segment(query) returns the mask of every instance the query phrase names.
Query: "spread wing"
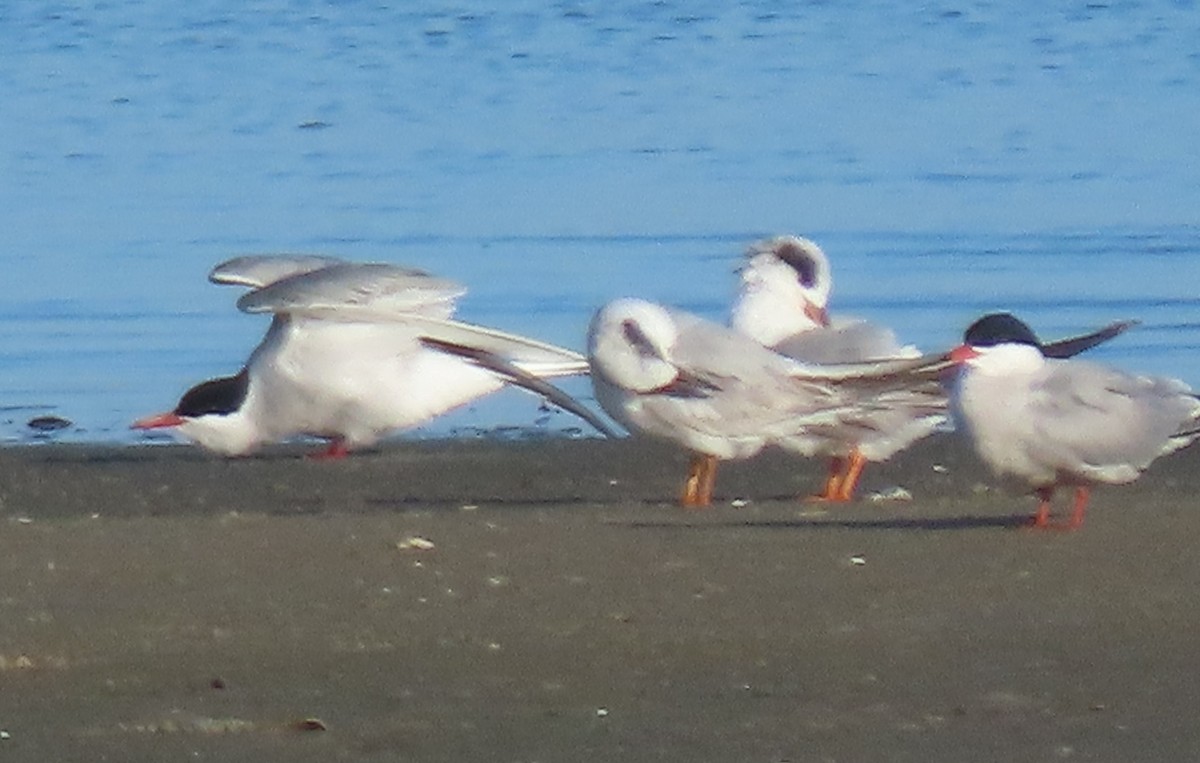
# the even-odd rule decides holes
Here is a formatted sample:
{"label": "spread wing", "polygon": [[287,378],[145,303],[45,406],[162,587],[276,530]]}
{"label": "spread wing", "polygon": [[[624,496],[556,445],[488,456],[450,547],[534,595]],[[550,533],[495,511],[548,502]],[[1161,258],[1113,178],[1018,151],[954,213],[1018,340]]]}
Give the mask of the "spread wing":
{"label": "spread wing", "polygon": [[540,378],[549,378],[585,374],[589,369],[587,358],[578,352],[515,334],[463,322],[417,315],[403,318],[404,325],[413,329],[423,338],[431,340],[445,349],[458,346],[465,352],[490,354],[504,359],[522,371]]}
{"label": "spread wing", "polygon": [[338,258],[318,255],[300,255],[282,254],[280,255],[250,255],[233,258],[218,265],[209,273],[209,279],[212,283],[248,286],[254,288],[260,288],[284,279],[347,262]]}
{"label": "spread wing", "polygon": [[564,391],[505,357],[492,351],[481,347],[423,336],[420,341],[427,347],[463,358],[498,375],[509,383],[531,392],[584,420],[608,438],[620,436],[600,418]]}
{"label": "spread wing", "polygon": [[416,315],[446,318],[453,312],[457,298],[465,293],[465,288],[452,281],[432,276],[422,271],[381,263],[338,263],[288,276],[243,295],[236,304],[242,311],[250,313],[273,313],[340,321],[384,321]]}

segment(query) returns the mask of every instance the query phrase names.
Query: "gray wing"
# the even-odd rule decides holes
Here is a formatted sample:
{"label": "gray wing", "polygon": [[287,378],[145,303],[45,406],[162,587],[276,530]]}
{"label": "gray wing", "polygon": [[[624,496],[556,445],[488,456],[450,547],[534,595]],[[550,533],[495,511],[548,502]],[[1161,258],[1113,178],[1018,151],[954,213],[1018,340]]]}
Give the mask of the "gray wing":
{"label": "gray wing", "polygon": [[607,437],[615,438],[620,436],[600,418],[567,393],[540,377],[523,369],[507,358],[494,352],[476,346],[422,336],[420,341],[427,347],[463,358],[496,374],[512,385],[520,387],[537,395],[584,420]]}
{"label": "gray wing", "polygon": [[734,457],[751,455],[767,443],[784,441],[809,427],[833,426],[843,409],[821,390],[814,390],[811,395],[794,388],[775,395],[761,387],[732,381],[717,389],[709,389],[695,394],[666,389],[659,392],[637,394],[634,404],[637,414],[623,413],[604,404],[601,388],[597,385],[597,398],[608,411],[628,427],[666,436],[705,452]]}
{"label": "gray wing", "polygon": [[719,389],[732,383],[761,387],[764,393],[778,398],[783,390],[802,389],[822,397],[830,395],[832,390],[856,390],[903,389],[923,384],[951,366],[946,353],[913,357],[826,364],[799,361],[765,348],[736,331],[685,313],[672,311],[678,334],[670,359],[685,374]]}
{"label": "gray wing", "polygon": [[259,288],[293,276],[299,275],[347,262],[338,258],[318,255],[250,255],[234,258],[217,265],[209,274],[209,280],[214,283],[249,286],[255,288]]}
{"label": "gray wing", "polygon": [[904,359],[824,366],[806,367],[805,378],[812,383],[819,381],[830,389],[839,406],[836,418],[829,426],[808,426],[805,435],[810,442],[821,440],[828,446],[835,442],[848,449],[854,446],[869,460],[884,460],[919,439],[930,434],[946,420],[947,399],[938,378],[951,365],[945,354]]}
{"label": "gray wing", "polygon": [[[705,452],[744,456],[757,451],[763,444],[796,431],[802,422],[826,416],[830,408],[836,405],[828,388],[819,384],[809,385],[792,377],[792,363],[737,332],[682,311],[669,310],[677,332],[665,359],[676,369],[676,379],[657,390],[622,396],[623,404],[603,407],[628,426],[674,439]],[[604,404],[603,383],[596,384],[598,399]]]}
{"label": "gray wing", "polygon": [[809,382],[802,367],[734,330],[681,311],[671,311],[678,333],[670,354],[670,362],[679,370],[678,382],[663,392],[683,397],[706,397],[718,400],[724,417],[733,419],[761,420],[761,415],[774,416],[776,411],[815,410],[833,397],[829,386],[818,382]]}
{"label": "gray wing", "polygon": [[670,361],[688,378],[719,386],[722,380],[766,383],[777,377],[785,377],[790,367],[787,360],[736,331],[683,311],[669,310],[678,332],[670,352]]}
{"label": "gray wing", "polygon": [[359,321],[386,321],[415,314],[447,318],[453,311],[456,300],[466,289],[453,281],[432,276],[422,271],[381,263],[352,263],[342,262],[279,280],[244,295],[237,303],[239,309],[249,313],[278,313],[330,320]]}
{"label": "gray wing", "polygon": [[[639,425],[667,432],[686,427],[695,443],[707,438],[711,452],[721,453],[722,443],[741,442],[744,447],[726,446],[724,451],[748,454],[765,442],[775,442],[800,452],[817,451],[820,439],[853,444],[859,437],[880,433],[879,453],[889,453],[929,431],[942,419],[946,399],[934,380],[949,364],[946,354],[849,363],[823,364],[797,361],[765,348],[740,333],[683,312],[670,311],[678,332],[669,358],[680,372],[675,382],[639,401]],[[899,417],[904,425],[892,433],[882,434]],[[897,412],[900,401],[908,403],[906,411]]]}
{"label": "gray wing", "polygon": [[947,421],[948,402],[942,387],[936,382],[929,381],[906,388],[884,388],[878,391],[860,390],[858,396],[859,402],[841,415],[835,427],[811,430],[810,434],[822,436],[828,440],[858,449],[863,456],[872,461],[885,460],[920,439],[933,433]]}
{"label": "gray wing", "polygon": [[539,378],[550,378],[583,374],[589,371],[588,359],[578,352],[515,334],[462,322],[419,315],[412,315],[401,319],[405,326],[410,327],[424,338],[447,347],[456,346],[467,352],[487,353],[504,359],[524,372]]}
{"label": "gray wing", "polygon": [[908,357],[918,354],[914,348],[902,346],[891,329],[864,321],[855,321],[826,328],[816,329],[796,334],[777,344],[774,348],[777,352],[806,363],[825,364],[835,364],[887,358]]}
{"label": "gray wing", "polygon": [[1077,361],[1047,361],[1046,369],[1032,384],[1029,410],[1038,441],[1032,444],[1046,462],[1083,474],[1122,480],[1132,479],[1155,458],[1185,445],[1195,437],[1200,404],[1186,384],[1177,380],[1158,377],[1136,376],[1095,364]]}
{"label": "gray wing", "polygon": [[690,404],[693,427],[711,426],[713,431],[725,434],[756,433],[771,438],[791,435],[803,428],[839,425],[845,417],[855,415],[860,405],[887,390],[905,390],[928,383],[928,379],[946,366],[945,356],[833,365],[802,364],[783,357],[735,331],[681,312],[672,314],[679,330],[671,357],[679,371],[682,384],[665,387],[662,394]]}
{"label": "gray wing", "polygon": [[940,375],[954,366],[947,353],[935,353],[905,358],[874,360],[851,363],[827,364],[808,364],[795,361],[791,363],[792,375],[798,378],[834,383],[847,387],[903,389],[938,379]]}

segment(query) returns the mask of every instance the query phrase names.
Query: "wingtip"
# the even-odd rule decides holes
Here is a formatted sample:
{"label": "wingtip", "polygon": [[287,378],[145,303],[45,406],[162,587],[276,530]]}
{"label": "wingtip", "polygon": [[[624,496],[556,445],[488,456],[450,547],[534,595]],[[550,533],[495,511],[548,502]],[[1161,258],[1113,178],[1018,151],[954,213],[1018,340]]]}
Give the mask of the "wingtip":
{"label": "wingtip", "polygon": [[421,343],[428,348],[459,357],[494,373],[508,383],[526,390],[546,400],[552,404],[582,419],[607,438],[616,438],[620,436],[600,417],[567,393],[549,382],[519,367],[511,361],[483,348],[472,347],[428,336],[420,338]]}
{"label": "wingtip", "polygon": [[251,254],[238,256],[224,261],[211,268],[207,279],[212,283],[220,285],[234,285],[260,288],[285,278],[344,263],[347,261],[333,256],[314,254]]}

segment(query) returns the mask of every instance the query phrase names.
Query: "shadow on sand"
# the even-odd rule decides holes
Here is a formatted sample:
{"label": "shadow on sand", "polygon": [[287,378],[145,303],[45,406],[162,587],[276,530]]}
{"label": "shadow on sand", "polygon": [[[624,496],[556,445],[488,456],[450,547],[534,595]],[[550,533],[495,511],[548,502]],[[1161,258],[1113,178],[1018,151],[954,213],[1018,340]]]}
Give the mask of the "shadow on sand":
{"label": "shadow on sand", "polygon": [[612,522],[637,529],[668,529],[683,530],[736,529],[793,530],[801,529],[820,530],[851,530],[874,531],[878,530],[895,531],[964,531],[986,529],[1019,529],[1027,526],[1031,518],[1027,513],[1014,515],[990,516],[914,517],[877,519],[816,519],[750,520],[699,522],[638,521],[630,522]]}

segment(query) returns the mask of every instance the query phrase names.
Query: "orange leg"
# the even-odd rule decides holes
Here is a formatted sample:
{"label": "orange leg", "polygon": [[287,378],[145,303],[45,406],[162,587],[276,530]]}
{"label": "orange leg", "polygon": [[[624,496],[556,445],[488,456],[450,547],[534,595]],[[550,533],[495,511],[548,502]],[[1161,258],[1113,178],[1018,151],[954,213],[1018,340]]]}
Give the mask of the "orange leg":
{"label": "orange leg", "polygon": [[684,508],[701,508],[709,506],[711,502],[718,463],[716,456],[696,453],[692,457],[680,502]]}
{"label": "orange leg", "polygon": [[842,502],[848,502],[852,500],[857,485],[867,461],[856,448],[847,459],[847,466],[835,501]]}
{"label": "orange leg", "polygon": [[1044,487],[1036,490],[1035,493],[1039,499],[1039,503],[1037,512],[1031,521],[1029,527],[1037,529],[1046,529],[1050,527],[1049,522],[1050,511],[1053,494],[1053,487]]}
{"label": "orange leg", "polygon": [[823,490],[820,494],[810,496],[806,500],[812,502],[833,502],[838,500],[843,479],[843,473],[848,467],[845,458],[835,456],[830,461],[827,480]]}
{"label": "orange leg", "polygon": [[1073,511],[1070,520],[1065,529],[1076,529],[1082,526],[1089,498],[1090,492],[1089,488],[1085,486],[1076,487]]}
{"label": "orange leg", "polygon": [[715,456],[708,456],[705,461],[706,466],[701,487],[701,505],[707,506],[711,505],[719,461]]}
{"label": "orange leg", "polygon": [[1050,516],[1051,504],[1054,488],[1050,487],[1039,488],[1035,492],[1039,499],[1038,510],[1028,526],[1037,529],[1051,529],[1068,531],[1078,529],[1083,523],[1090,494],[1090,489],[1085,486],[1078,486],[1075,490],[1073,508],[1069,521],[1057,523],[1050,523]]}
{"label": "orange leg", "polygon": [[308,458],[318,461],[326,461],[339,460],[345,458],[350,452],[348,447],[343,439],[339,438],[332,439],[327,449],[309,455]]}

